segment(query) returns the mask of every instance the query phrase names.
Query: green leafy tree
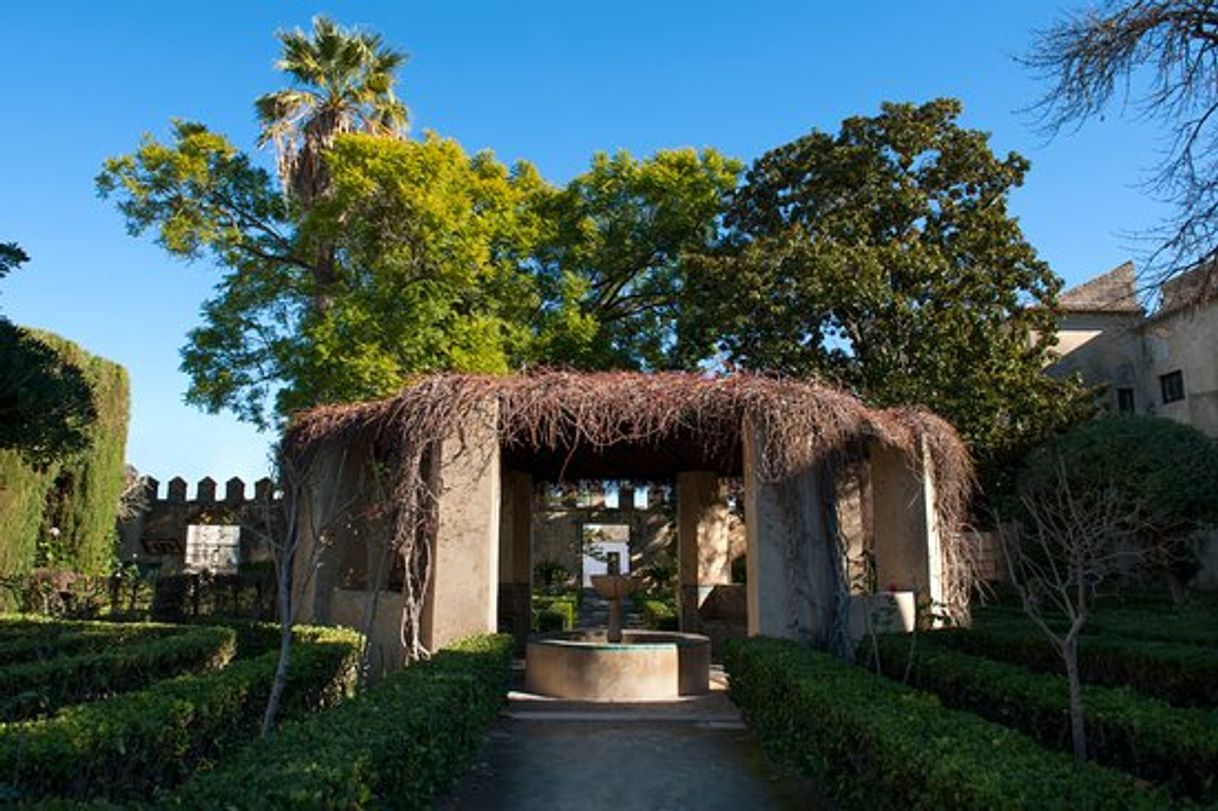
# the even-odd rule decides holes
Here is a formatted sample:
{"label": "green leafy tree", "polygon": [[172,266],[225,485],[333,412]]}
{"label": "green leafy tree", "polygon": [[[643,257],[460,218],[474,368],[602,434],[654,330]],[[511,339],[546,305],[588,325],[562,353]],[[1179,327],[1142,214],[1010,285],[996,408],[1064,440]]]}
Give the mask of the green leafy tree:
{"label": "green leafy tree", "polygon": [[315,207],[301,229],[336,245],[341,269],[341,293],[331,311],[303,326],[301,350],[293,356],[287,375],[293,381],[280,402],[287,409],[315,402],[334,402],[385,396],[397,391],[409,374],[438,371],[505,372],[522,362],[534,337],[529,323],[540,303],[533,278],[525,267],[542,226],[533,200],[549,191],[532,166],[523,162],[510,170],[486,152],[470,158],[455,141],[429,134],[421,141],[400,141],[360,135],[342,136],[329,153],[333,187],[329,198]]}
{"label": "green leafy tree", "polygon": [[[109,160],[98,182],[103,195],[114,195],[132,233],[151,231],[170,254],[185,259],[209,258],[225,270],[214,297],[203,305],[204,324],[191,332],[183,352],[183,368],[191,379],[186,400],[213,412],[226,408],[264,427],[297,408],[385,395],[397,390],[407,374],[437,370],[504,371],[526,349],[528,320],[539,305],[530,278],[521,271],[538,227],[532,198],[545,190],[534,169],[524,164],[510,172],[488,154],[469,158],[455,142],[430,136],[421,142],[353,134],[338,137],[327,154],[330,191],[303,217],[288,210],[270,175],[223,138],[200,125],[178,122],[169,145],[147,137],[135,153]],[[336,280],[328,288],[331,305],[321,309],[312,306],[318,280],[299,246],[323,242],[334,246]]]}
{"label": "green leafy tree", "polygon": [[1056,381],[1043,374],[1055,334],[1054,301],[1061,282],[1037,256],[1006,209],[1009,191],[1022,183],[1029,164],[1020,155],[994,156],[985,133],[959,127],[960,102],[943,99],[920,105],[884,104],[879,116],[847,118],[837,135],[816,131],[763,155],[754,163],[725,215],[727,234],[718,249],[699,260],[692,272],[691,305],[703,345],[742,367],[819,378],[842,385],[878,405],[923,404],[951,420],[971,442],[982,462],[1005,462],[1035,440],[1080,417],[1091,409],[1087,393],[1071,382]]}
{"label": "green leafy tree", "polygon": [[156,242],[172,256],[188,261],[209,260],[225,271],[214,298],[203,305],[204,326],[193,332],[183,353],[183,367],[191,379],[185,400],[213,412],[226,407],[242,418],[263,426],[275,421],[268,404],[285,379],[284,369],[291,361],[302,322],[309,315],[317,284],[313,265],[299,248],[294,223],[270,173],[258,167],[224,137],[197,123],[174,121],[171,141],[164,143],[147,134],[135,152],[107,160],[96,182],[100,195],[114,198],[131,234],[154,233]]}
{"label": "green leafy tree", "polygon": [[574,178],[566,187],[542,200],[541,210],[547,229],[537,251],[537,272],[545,305],[538,328],[537,358],[543,362],[587,368],[657,369],[690,364],[691,360],[680,336],[682,294],[687,285],[685,253],[703,251],[713,242],[726,195],[735,187],[742,165],[712,150],[675,149],[661,151],[646,159],[635,159],[626,152],[596,154],[588,171]]}

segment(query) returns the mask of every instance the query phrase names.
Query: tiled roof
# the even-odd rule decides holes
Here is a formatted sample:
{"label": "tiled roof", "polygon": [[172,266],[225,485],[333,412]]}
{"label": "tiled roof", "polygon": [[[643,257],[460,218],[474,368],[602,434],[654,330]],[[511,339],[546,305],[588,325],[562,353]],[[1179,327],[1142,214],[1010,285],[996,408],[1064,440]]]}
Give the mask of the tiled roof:
{"label": "tiled roof", "polygon": [[1218,297],[1218,265],[1212,262],[1207,262],[1164,282],[1160,287],[1161,297],[1158,314],[1165,314],[1190,305],[1198,305]]}
{"label": "tiled roof", "polygon": [[1058,298],[1059,307],[1063,312],[1082,313],[1115,313],[1142,314],[1142,307],[1137,298],[1134,267],[1132,262],[1126,262],[1121,265],[1101,275],[1061,293]]}

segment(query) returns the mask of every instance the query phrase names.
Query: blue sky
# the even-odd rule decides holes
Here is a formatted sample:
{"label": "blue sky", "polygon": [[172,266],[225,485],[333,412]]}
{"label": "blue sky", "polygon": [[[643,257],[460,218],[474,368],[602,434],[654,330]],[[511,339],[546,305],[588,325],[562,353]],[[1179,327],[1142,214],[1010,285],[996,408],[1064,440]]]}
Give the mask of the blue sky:
{"label": "blue sky", "polygon": [[207,415],[183,404],[178,351],[218,275],[212,267],[171,262],[148,239],[131,239],[114,209],[94,195],[93,179],[105,157],[132,149],[144,131],[164,136],[170,117],[201,120],[251,150],[257,133],[251,101],[282,83],[274,68],[277,29],[304,26],[318,12],[377,30],[412,57],[401,76],[400,93],[411,109],[416,134],[430,128],[458,139],[470,150],[492,148],[504,161],[527,157],[554,183],[580,172],[595,151],[626,148],[637,154],[681,145],[712,146],[746,161],[813,128],[833,131],[844,116],[875,113],[881,101],[956,96],[965,102],[964,124],[992,132],[995,151],[1018,151],[1032,160],[1032,172],[1012,203],[1030,241],[1068,283],[1078,282],[1133,256],[1128,232],[1153,225],[1165,212],[1137,188],[1158,149],[1152,128],[1116,115],[1046,144],[1022,112],[1042,88],[1014,59],[1063,6],[1043,1],[957,2],[780,3],[776,2],[451,3],[135,2],[102,3],[9,2],[0,7],[0,73],[5,79],[5,126],[0,127],[0,240],[21,242],[33,260],[0,286],[0,309],[14,321],[53,330],[127,366],[132,376],[133,412],[127,457],[140,469],[164,481],[173,476],[253,479],[264,473],[268,438],[224,415]]}

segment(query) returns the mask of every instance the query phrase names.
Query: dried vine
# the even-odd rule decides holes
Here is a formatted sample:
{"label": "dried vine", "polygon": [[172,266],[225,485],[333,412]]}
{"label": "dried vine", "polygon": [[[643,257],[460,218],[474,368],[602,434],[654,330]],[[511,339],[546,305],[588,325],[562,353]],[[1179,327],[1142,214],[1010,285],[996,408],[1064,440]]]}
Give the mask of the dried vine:
{"label": "dried vine", "polygon": [[500,447],[573,454],[623,444],[656,448],[678,436],[695,437],[709,455],[727,457],[739,450],[746,421],[764,428],[755,471],[762,483],[779,483],[813,467],[844,459],[871,442],[901,450],[916,470],[927,460],[935,482],[935,506],[942,537],[949,611],[965,612],[971,579],[968,550],[958,531],[973,485],[973,468],[967,448],[948,422],[917,409],[869,409],[852,396],[829,387],[803,381],[744,374],[716,378],[688,373],[587,373],[540,371],[518,376],[437,375],[418,378],[389,400],[318,408],[298,416],[285,434],[285,453],[301,452],[321,441],[370,441],[380,461],[390,460],[391,545],[405,568],[401,637],[408,658],[426,657],[420,623],[431,574],[431,540],[434,536],[441,484],[435,474],[441,438],[455,437],[467,442],[461,431],[474,420],[493,414]]}

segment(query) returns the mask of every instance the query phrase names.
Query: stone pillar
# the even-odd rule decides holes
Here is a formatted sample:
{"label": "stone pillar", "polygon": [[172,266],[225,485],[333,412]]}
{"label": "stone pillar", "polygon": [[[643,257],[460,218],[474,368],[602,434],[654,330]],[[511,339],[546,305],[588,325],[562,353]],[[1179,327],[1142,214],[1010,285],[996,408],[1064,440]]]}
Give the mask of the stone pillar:
{"label": "stone pillar", "polygon": [[499,534],[498,617],[500,629],[515,634],[518,646],[523,650],[531,625],[531,584],[532,566],[531,545],[533,482],[531,474],[515,471],[503,471]]}
{"label": "stone pillar", "polygon": [[881,591],[916,591],[919,602],[941,603],[943,599],[942,563],[933,479],[924,448],[917,460],[909,460],[903,452],[876,443],[870,451],[871,483],[877,589]]}
{"label": "stone pillar", "polygon": [[434,461],[436,484],[438,488],[437,523],[433,551],[431,586],[425,599],[421,635],[423,644],[431,651],[469,635],[497,631],[497,594],[499,578],[500,511],[501,501],[500,451],[497,429],[497,404],[491,401],[475,413],[465,425],[441,441]]}
{"label": "stone pillar", "polygon": [[676,481],[678,539],[680,624],[681,631],[697,633],[700,628],[698,609],[715,585],[730,583],[729,516],[725,487],[713,471],[679,472]]}
{"label": "stone pillar", "polygon": [[747,542],[747,593],[749,634],[798,639],[824,645],[833,613],[833,564],[822,506],[822,468],[818,466],[801,471],[779,482],[763,481],[761,455],[766,444],[763,428],[746,419],[743,432],[745,515]]}

